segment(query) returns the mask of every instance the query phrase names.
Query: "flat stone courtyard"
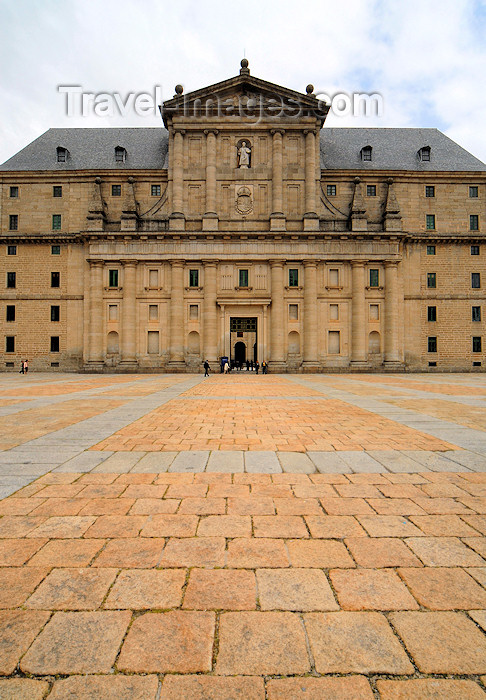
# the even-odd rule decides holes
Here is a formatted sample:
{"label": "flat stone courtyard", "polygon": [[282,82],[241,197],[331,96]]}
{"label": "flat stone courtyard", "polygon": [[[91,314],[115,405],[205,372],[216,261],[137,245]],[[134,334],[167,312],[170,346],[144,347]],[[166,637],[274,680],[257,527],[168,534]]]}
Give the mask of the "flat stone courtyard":
{"label": "flat stone courtyard", "polygon": [[257,375],[244,371],[225,375],[152,375],[0,374],[0,699],[51,700],[401,700],[486,698],[486,376],[482,374],[388,375]]}

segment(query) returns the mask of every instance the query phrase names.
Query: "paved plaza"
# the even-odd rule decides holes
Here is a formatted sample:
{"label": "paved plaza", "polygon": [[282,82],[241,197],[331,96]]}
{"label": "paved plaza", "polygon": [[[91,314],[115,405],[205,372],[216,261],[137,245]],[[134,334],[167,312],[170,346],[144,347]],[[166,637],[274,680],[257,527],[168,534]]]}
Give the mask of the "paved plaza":
{"label": "paved plaza", "polygon": [[145,375],[1,374],[0,385],[0,699],[235,700],[486,699],[486,376],[481,374],[393,375],[257,375],[244,371],[228,375]]}

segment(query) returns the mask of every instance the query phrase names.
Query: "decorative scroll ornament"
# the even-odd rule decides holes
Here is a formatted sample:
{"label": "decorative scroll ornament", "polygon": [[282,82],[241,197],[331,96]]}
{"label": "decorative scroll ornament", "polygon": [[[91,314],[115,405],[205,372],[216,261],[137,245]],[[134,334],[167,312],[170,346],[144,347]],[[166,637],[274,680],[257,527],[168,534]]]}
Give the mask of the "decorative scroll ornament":
{"label": "decorative scroll ornament", "polygon": [[253,203],[251,190],[247,186],[243,186],[237,189],[235,207],[237,212],[243,215],[247,215],[253,211]]}

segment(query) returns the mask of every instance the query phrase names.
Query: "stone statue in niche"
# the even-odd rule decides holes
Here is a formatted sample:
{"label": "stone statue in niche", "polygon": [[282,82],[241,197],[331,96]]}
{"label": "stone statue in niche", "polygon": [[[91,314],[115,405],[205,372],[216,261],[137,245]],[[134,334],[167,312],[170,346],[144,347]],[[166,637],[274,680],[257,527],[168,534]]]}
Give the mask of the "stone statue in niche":
{"label": "stone statue in niche", "polygon": [[238,148],[237,153],[237,162],[238,168],[250,168],[251,151],[251,147],[248,141],[242,141]]}

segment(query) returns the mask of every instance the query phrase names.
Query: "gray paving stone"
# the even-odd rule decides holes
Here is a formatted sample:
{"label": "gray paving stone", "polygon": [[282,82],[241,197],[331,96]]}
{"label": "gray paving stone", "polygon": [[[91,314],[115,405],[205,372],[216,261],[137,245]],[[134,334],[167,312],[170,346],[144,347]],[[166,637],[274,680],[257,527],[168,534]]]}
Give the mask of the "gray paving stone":
{"label": "gray paving stone", "polygon": [[130,471],[132,473],[162,473],[167,471],[176,456],[179,453],[174,451],[172,452],[148,452],[136,463]]}
{"label": "gray paving stone", "polygon": [[402,453],[432,471],[468,471],[466,467],[445,457],[443,453],[430,451],[412,450],[402,451]]}
{"label": "gray paving stone", "polygon": [[244,453],[245,471],[249,473],[282,473],[282,468],[278,459],[274,451],[248,451]]}
{"label": "gray paving stone", "polygon": [[112,455],[112,452],[92,451],[88,450],[65,462],[55,469],[54,471],[77,473],[89,472]]}
{"label": "gray paving stone", "polygon": [[313,473],[316,471],[314,463],[309,458],[306,454],[298,452],[290,452],[278,451],[277,456],[282,466],[283,472],[294,473]]}
{"label": "gray paving stone", "polygon": [[385,469],[383,465],[366,452],[360,451],[339,451],[339,455],[351,471],[358,473],[379,473],[387,470]]}
{"label": "gray paving stone", "polygon": [[192,473],[204,471],[209,457],[209,451],[188,451],[184,452],[179,452],[167,471],[171,472],[187,472]]}
{"label": "gray paving stone", "polygon": [[426,470],[423,465],[412,459],[400,451],[392,450],[377,450],[368,452],[374,458],[382,465],[392,472],[396,472],[417,473]]}
{"label": "gray paving stone", "polygon": [[344,473],[349,472],[349,467],[343,460],[338,452],[312,452],[314,451],[306,453],[314,464],[318,472],[323,473]]}
{"label": "gray paving stone", "polygon": [[462,465],[474,471],[486,471],[486,457],[470,451],[464,450],[458,451],[452,450],[444,453],[452,462],[454,465],[454,470],[456,469],[456,465]]}
{"label": "gray paving stone", "polygon": [[48,472],[57,467],[57,465],[41,464],[0,464],[0,476],[6,476],[10,475],[17,476],[30,476],[35,478]]}
{"label": "gray paving stone", "polygon": [[136,465],[145,454],[145,452],[125,451],[118,451],[120,452],[115,452],[105,460],[100,463],[92,470],[93,472],[112,473],[127,473]]}
{"label": "gray paving stone", "polygon": [[206,469],[207,472],[215,472],[240,473],[244,471],[244,464],[243,451],[218,451],[214,450],[210,454]]}

